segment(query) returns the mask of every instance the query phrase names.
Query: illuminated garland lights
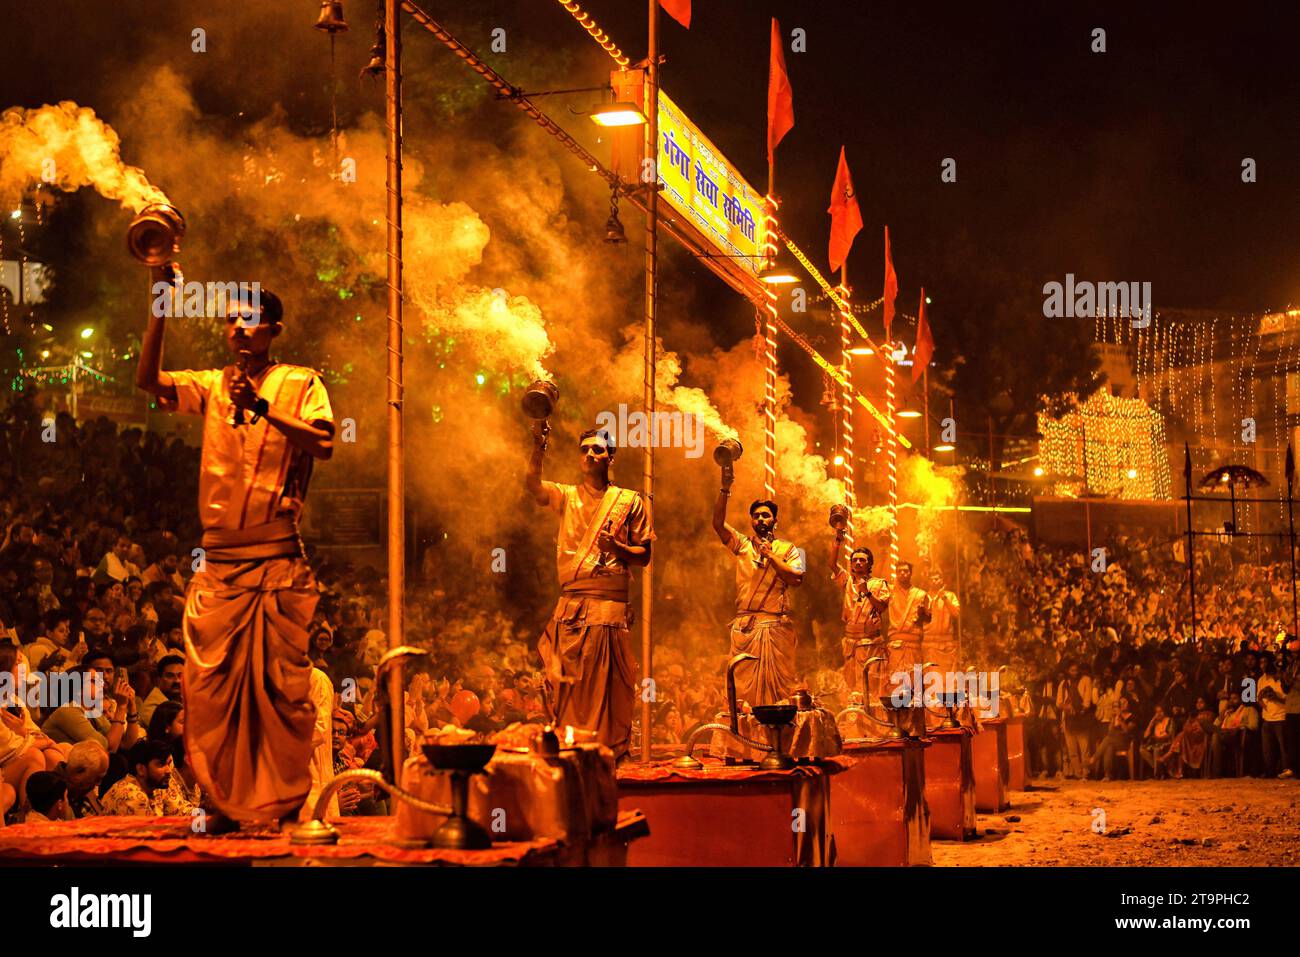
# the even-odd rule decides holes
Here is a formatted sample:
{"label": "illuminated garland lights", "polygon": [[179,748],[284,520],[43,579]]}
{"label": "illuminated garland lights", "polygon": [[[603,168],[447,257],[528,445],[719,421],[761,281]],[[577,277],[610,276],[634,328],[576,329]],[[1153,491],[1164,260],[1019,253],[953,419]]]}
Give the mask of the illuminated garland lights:
{"label": "illuminated garland lights", "polygon": [[588,34],[618,65],[622,69],[626,69],[630,60],[588,13],[582,10],[578,3],[567,0],[557,0],[573,17],[584,29]]}
{"label": "illuminated garland lights", "polygon": [[1073,497],[1083,492],[1117,495],[1121,499],[1168,500],[1173,494],[1162,415],[1140,398],[1120,398],[1101,390],[1057,420],[1041,412],[1037,421],[1042,438],[1039,451],[1040,463],[1049,477],[1055,480],[1057,493]]}
{"label": "illuminated garland lights", "polygon": [[[852,346],[850,313],[841,309],[839,315],[842,372],[845,380],[841,388],[842,401],[840,402],[842,422],[840,438],[842,459],[840,471],[841,481],[844,489],[845,503],[849,509],[849,518],[846,527],[845,547],[851,550],[854,544],[852,517],[856,509],[854,431],[853,427],[852,376],[851,359],[849,351]],[[850,293],[846,287],[840,286],[840,297],[847,304]]]}
{"label": "illuminated garland lights", "polygon": [[[763,337],[765,377],[764,382],[764,486],[767,499],[775,500],[776,465],[776,388],[777,372],[776,341],[777,331],[775,323],[778,317],[777,298],[775,291],[765,286]],[[765,198],[764,249],[765,260],[769,265],[775,260],[777,251],[777,200],[769,194]]]}
{"label": "illuminated garland lights", "polygon": [[[9,303],[10,297],[0,294],[0,300],[3,304],[3,320],[4,334],[7,336],[12,335],[9,319]],[[0,230],[0,264],[4,259],[4,251],[3,230]]]}

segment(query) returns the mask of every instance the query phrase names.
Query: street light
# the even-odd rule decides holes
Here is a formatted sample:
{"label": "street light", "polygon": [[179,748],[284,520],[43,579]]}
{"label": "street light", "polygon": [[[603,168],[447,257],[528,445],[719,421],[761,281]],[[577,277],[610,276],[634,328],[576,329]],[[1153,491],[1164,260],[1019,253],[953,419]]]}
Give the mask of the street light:
{"label": "street light", "polygon": [[765,284],[776,285],[792,284],[799,281],[799,276],[778,257],[758,274],[758,279]]}
{"label": "street light", "polygon": [[591,120],[599,126],[608,127],[618,127],[644,125],[648,122],[646,115],[636,105],[629,102],[617,102],[602,105],[590,111],[589,115]]}

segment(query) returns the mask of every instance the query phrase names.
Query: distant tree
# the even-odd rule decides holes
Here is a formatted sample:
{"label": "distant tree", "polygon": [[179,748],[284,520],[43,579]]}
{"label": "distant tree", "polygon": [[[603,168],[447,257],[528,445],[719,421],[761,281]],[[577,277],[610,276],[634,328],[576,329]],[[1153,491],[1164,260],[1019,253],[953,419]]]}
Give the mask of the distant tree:
{"label": "distant tree", "polygon": [[1093,349],[1093,319],[1047,318],[1043,315],[1043,284],[1052,277],[1036,279],[1016,269],[987,247],[976,245],[966,233],[959,233],[941,245],[942,254],[935,258],[935,278],[926,281],[935,298],[928,313],[938,346],[937,363],[952,366],[950,386],[954,395],[958,432],[983,433],[993,426],[992,470],[1001,468],[1006,435],[1035,436],[1037,412],[1044,411],[1057,416],[1067,409],[1074,394],[1084,399],[1104,383],[1099,358]]}

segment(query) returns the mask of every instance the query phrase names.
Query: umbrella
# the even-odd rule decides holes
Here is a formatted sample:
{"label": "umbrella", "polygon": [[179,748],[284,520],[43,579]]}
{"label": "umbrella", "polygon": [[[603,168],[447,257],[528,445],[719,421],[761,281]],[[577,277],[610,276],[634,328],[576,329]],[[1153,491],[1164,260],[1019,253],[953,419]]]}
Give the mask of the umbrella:
{"label": "umbrella", "polygon": [[1232,517],[1231,522],[1225,524],[1225,530],[1228,535],[1237,535],[1235,508],[1235,489],[1238,484],[1245,488],[1264,487],[1270,484],[1264,475],[1252,468],[1242,465],[1225,465],[1211,471],[1204,476],[1199,485],[1204,489],[1215,489],[1227,486],[1230,494]]}
{"label": "umbrella", "polygon": [[1206,474],[1199,483],[1200,487],[1204,489],[1220,488],[1224,486],[1234,487],[1240,485],[1246,488],[1259,487],[1267,487],[1270,483],[1264,475],[1249,466],[1241,465],[1226,465],[1215,469]]}

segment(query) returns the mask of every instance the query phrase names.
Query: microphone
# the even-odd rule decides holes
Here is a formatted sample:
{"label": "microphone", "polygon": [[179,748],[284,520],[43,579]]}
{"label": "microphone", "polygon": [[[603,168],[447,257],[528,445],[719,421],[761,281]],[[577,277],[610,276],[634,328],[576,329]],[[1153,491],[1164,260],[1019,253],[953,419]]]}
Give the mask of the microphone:
{"label": "microphone", "polygon": [[[248,350],[240,350],[238,356],[238,366],[242,374],[247,375],[248,364],[252,353]],[[236,426],[241,426],[245,424],[245,416],[243,407],[236,406],[234,413],[233,424]]]}

